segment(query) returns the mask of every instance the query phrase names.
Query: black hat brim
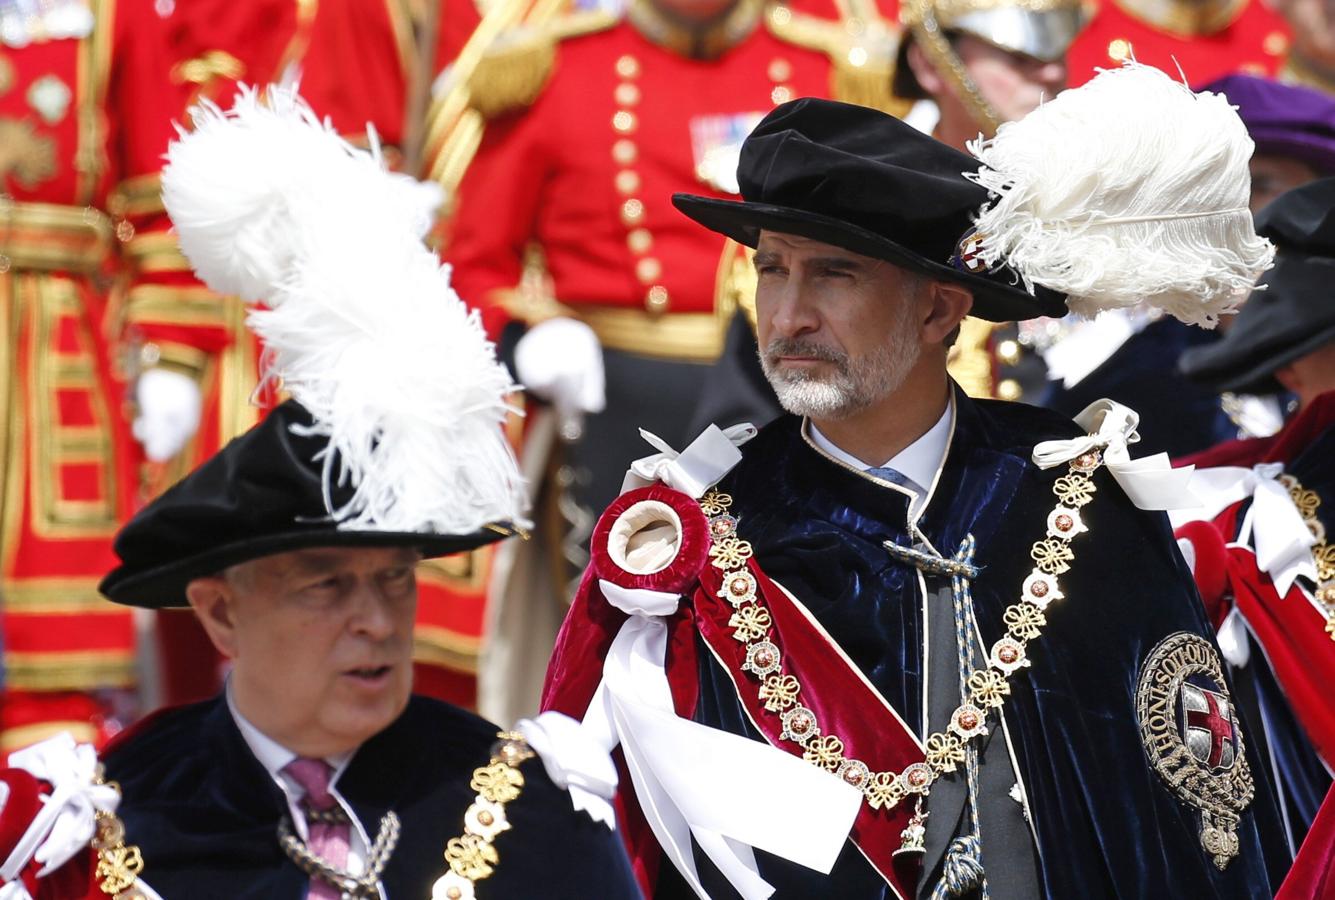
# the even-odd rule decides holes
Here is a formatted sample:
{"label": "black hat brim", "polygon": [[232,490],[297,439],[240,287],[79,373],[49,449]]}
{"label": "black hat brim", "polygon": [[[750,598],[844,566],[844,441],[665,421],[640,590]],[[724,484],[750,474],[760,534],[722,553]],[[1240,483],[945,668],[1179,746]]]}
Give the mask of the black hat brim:
{"label": "black hat brim", "polygon": [[680,193],[672,197],[674,207],[699,224],[750,248],[756,248],[761,230],[795,235],[839,247],[861,255],[883,260],[929,276],[962,284],[972,290],[974,302],[970,315],[993,322],[1021,321],[1041,316],[1063,316],[1067,311],[1063,295],[1038,287],[1033,295],[1018,285],[1008,284],[1005,276],[998,280],[969,273],[945,263],[931,260],[882,236],[854,224],[824,215],[794,208],[757,202],[728,200]]}
{"label": "black hat brim", "polygon": [[[1188,350],[1181,358],[1178,369],[1188,378],[1213,390],[1264,395],[1284,390],[1274,375],[1285,366],[1335,341],[1335,306],[1328,302],[1328,287],[1335,275],[1335,259],[1323,255],[1311,255],[1284,244],[1275,228],[1262,233],[1280,243],[1274,266],[1263,275],[1259,287],[1242,307],[1230,329],[1218,341]],[[1305,189],[1300,188],[1271,203],[1268,212]]]}
{"label": "black hat brim", "polygon": [[1284,390],[1283,386],[1274,376],[1279,370],[1330,343],[1335,343],[1335,323],[1317,331],[1295,343],[1288,344],[1279,349],[1253,348],[1245,355],[1226,339],[1216,344],[1190,350],[1183,356],[1181,368],[1190,380],[1209,386],[1216,391],[1261,395],[1278,393]]}
{"label": "black hat brim", "polygon": [[231,566],[279,553],[320,547],[373,548],[407,547],[417,549],[426,558],[434,558],[468,551],[502,539],[514,533],[510,528],[500,525],[465,535],[434,535],[412,532],[385,532],[334,529],[326,524],[322,527],[309,527],[262,535],[255,538],[223,545],[187,558],[140,570],[116,569],[104,578],[99,587],[102,594],[120,604],[152,609],[188,606],[186,587],[192,580],[217,574]]}

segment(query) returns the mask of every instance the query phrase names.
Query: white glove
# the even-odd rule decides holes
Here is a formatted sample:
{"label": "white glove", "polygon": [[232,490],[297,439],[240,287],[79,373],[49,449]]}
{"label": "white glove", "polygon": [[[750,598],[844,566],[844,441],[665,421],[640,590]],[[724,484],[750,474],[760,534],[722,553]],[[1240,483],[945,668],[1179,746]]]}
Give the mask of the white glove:
{"label": "white glove", "polygon": [[163,368],[153,368],[145,371],[138,377],[136,385],[136,400],[139,413],[132,425],[133,436],[143,445],[147,458],[154,462],[164,462],[176,456],[200,427],[202,400],[199,388],[193,379],[181,373]]}
{"label": "white glove", "polygon": [[570,318],[553,318],[531,328],[517,344],[515,352],[516,375],[525,388],[537,397],[551,402],[562,417],[601,412],[605,407],[605,376],[601,347],[595,334],[586,324]]}

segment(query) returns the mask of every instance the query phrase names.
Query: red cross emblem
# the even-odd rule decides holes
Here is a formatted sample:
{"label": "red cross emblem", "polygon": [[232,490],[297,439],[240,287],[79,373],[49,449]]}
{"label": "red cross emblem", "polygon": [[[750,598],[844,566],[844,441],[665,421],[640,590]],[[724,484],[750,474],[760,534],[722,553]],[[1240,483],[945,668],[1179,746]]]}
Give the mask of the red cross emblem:
{"label": "red cross emblem", "polygon": [[1185,742],[1191,754],[1201,762],[1216,770],[1226,770],[1232,767],[1236,753],[1236,739],[1229,698],[1223,694],[1197,687],[1188,683],[1181,686],[1185,725]]}

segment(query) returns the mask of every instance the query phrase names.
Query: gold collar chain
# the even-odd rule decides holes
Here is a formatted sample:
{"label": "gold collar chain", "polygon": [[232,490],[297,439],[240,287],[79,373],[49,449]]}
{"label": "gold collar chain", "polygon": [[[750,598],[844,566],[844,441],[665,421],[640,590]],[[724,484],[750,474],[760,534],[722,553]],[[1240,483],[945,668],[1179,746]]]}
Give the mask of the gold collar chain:
{"label": "gold collar chain", "polygon": [[[964,764],[966,743],[987,733],[989,710],[1001,708],[1011,691],[1009,679],[1016,671],[1030,665],[1026,645],[1041,635],[1049,603],[1063,599],[1057,577],[1066,573],[1074,559],[1070,541],[1087,530],[1079,511],[1092,500],[1097,487],[1090,476],[1102,465],[1102,454],[1093,450],[1072,461],[1067,474],[1058,478],[1052,487],[1058,503],[1047,518],[1047,535],[1033,544],[1030,554],[1035,566],[1021,587],[1021,599],[1003,612],[1007,633],[992,645],[986,667],[975,669],[967,679],[968,696],[952,714],[947,730],[931,734],[925,742],[926,762],[913,763],[900,772],[872,772],[865,762],[845,756],[843,739],[822,732],[815,712],[801,702],[802,686],[795,676],[783,673],[782,652],[771,637],[772,615],[757,591],[757,580],[747,567],[754,553],[752,546],[737,535],[737,519],[728,513],[734,499],[726,493],[710,490],[699,503],[710,523],[712,565],[724,572],[718,594],[736,609],[728,622],[733,638],[747,645],[743,668],[760,684],[758,696],[767,711],[781,716],[781,739],[801,745],[804,759],[832,773],[862,792],[865,802],[874,810],[893,808],[909,794],[925,798],[935,780]],[[912,839],[906,829],[905,844]]]}
{"label": "gold collar chain", "polygon": [[505,813],[505,806],[519,797],[526,781],[518,765],[536,756],[518,732],[500,732],[488,764],[474,770],[469,786],[478,793],[465,815],[464,835],[448,840],[443,856],[450,869],[433,884],[431,900],[473,900],[476,883],[491,876],[500,859],[493,842],[499,834],[512,828]]}
{"label": "gold collar chain", "polygon": [[[140,848],[136,845],[125,845],[126,832],[123,822],[115,813],[98,810],[96,814],[95,833],[90,844],[96,853],[95,878],[100,890],[113,900],[147,900],[137,886],[139,877],[145,865]],[[119,785],[114,782],[104,782],[99,765],[96,782],[112,788],[120,793]]]}
{"label": "gold collar chain", "polygon": [[1287,488],[1294,503],[1316,541],[1312,551],[1317,570],[1317,588],[1315,596],[1326,616],[1325,631],[1335,641],[1335,546],[1328,542],[1325,528],[1317,514],[1322,502],[1321,497],[1314,491],[1305,489],[1293,475],[1283,474],[1279,481]]}

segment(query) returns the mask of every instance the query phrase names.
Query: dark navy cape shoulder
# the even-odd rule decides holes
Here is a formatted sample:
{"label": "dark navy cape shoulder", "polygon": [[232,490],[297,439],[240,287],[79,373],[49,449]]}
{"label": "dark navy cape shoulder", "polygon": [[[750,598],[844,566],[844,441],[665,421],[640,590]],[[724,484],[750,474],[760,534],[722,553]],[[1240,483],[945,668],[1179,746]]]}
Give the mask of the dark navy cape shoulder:
{"label": "dark navy cape shoulder", "polygon": [[[1135,694],[1142,665],[1157,643],[1177,631],[1214,639],[1164,515],[1135,509],[1104,469],[1095,475],[1099,489],[1082,514],[1090,532],[1075,539],[1072,570],[1058,579],[1066,599],[1048,607],[1048,626],[1028,648],[1033,667],[1017,673],[1004,713],[1030,809],[1044,894],[1051,898],[1250,898],[1268,896],[1288,864],[1270,791],[1253,757],[1256,794],[1239,827],[1241,853],[1221,872],[1200,845],[1200,812],[1176,798],[1151,768],[1140,736]],[[816,451],[804,436],[800,419],[785,415],[743,448],[743,460],[718,487],[732,496],[740,536],[752,543],[759,567],[797,597],[907,723],[921,730],[924,716],[923,599],[914,569],[889,557],[882,542],[910,544],[907,497]],[[980,573],[972,588],[985,648],[1005,633],[1002,612],[1021,597],[1021,585],[1033,568],[1030,547],[1046,534],[1046,519],[1056,503],[1051,486],[1067,467],[1041,472],[1029,459],[1035,443],[1078,435],[1074,423],[1053,412],[1015,403],[970,400],[958,391],[950,448],[917,526],[939,553],[951,556],[968,533],[977,538]],[[894,896],[850,844],[828,878],[759,853],[763,875],[780,887],[776,897],[888,898]],[[701,652],[698,721],[757,738],[728,679],[709,652]],[[954,653],[952,635],[929,646]],[[731,894],[716,882],[719,898]]]}
{"label": "dark navy cape shoulder", "polygon": [[[156,714],[111,746],[105,757],[106,777],[120,784],[127,843],[140,846],[145,862],[142,879],[167,900],[302,900],[308,879],[280,850],[275,827],[287,808],[281,792],[247,747],[222,697]],[[498,729],[475,714],[415,695],[399,719],[363,745],[335,784],[373,839],[383,814],[392,809],[402,821],[402,835],[381,880],[387,900],[423,900],[445,870],[443,852],[448,840],[463,833],[463,815],[477,793],[468,786],[474,769],[488,762]],[[522,763],[525,785],[522,794],[505,809],[513,827],[494,841],[500,860],[492,876],[477,883],[478,898],[631,898],[639,896],[617,835],[572,808],[568,794],[549,779],[539,758]]]}
{"label": "dark navy cape shoulder", "polygon": [[1040,403],[1072,417],[1096,400],[1109,397],[1134,409],[1141,415],[1142,441],[1138,448],[1141,456],[1163,451],[1174,457],[1195,453],[1236,436],[1237,428],[1223,411],[1218,392],[1188,379],[1176,368],[1183,353],[1195,347],[1215,343],[1219,338],[1218,333],[1186,325],[1170,317],[1163,317],[1130,337],[1106,360],[1069,389],[1059,381],[1049,382]]}

